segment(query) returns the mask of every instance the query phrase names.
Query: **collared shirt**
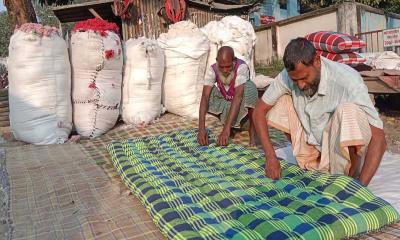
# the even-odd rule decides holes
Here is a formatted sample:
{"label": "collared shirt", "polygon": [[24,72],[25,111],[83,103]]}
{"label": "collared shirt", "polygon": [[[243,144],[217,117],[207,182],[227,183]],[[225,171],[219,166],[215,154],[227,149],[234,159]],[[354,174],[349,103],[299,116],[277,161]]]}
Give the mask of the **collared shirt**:
{"label": "collared shirt", "polygon": [[[247,64],[242,64],[238,67],[237,71],[237,75],[235,81],[235,87],[237,87],[242,84],[243,84],[250,79],[250,73]],[[205,76],[204,85],[210,86],[214,86],[214,85],[216,82],[216,76],[214,71],[211,66],[207,69],[206,75]],[[229,84],[228,86],[224,85],[225,89],[229,89]]]}
{"label": "collared shirt", "polygon": [[348,102],[356,104],[366,113],[369,123],[375,127],[383,129],[383,124],[376,109],[375,109],[369,96],[367,87],[359,73],[349,66],[329,60],[321,56],[321,75],[317,93],[310,98],[306,96],[290,78],[287,71],[283,70],[274,80],[267,89],[262,98],[265,103],[269,105],[274,105],[281,96],[289,93],[292,97],[295,110],[304,129],[307,143],[314,145],[320,149],[322,142],[322,134],[330,119],[339,104],[344,102]]}

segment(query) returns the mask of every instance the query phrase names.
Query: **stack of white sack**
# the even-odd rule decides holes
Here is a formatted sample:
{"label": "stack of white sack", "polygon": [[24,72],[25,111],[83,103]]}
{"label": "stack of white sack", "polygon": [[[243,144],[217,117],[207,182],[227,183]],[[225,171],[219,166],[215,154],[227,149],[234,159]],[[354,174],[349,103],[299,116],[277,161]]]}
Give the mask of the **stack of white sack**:
{"label": "stack of white sack", "polygon": [[123,60],[121,42],[118,32],[118,27],[114,24],[98,19],[89,19],[89,20],[77,23],[72,32],[70,44],[73,86],[72,91],[74,125],[79,135],[90,138],[95,138],[105,133],[115,125],[119,115],[121,96],[122,74]]}
{"label": "stack of white sack", "polygon": [[218,49],[222,46],[228,46],[232,47],[235,53],[235,56],[245,61],[249,67],[250,71],[250,77],[252,80],[255,78],[254,57],[254,48],[256,41],[256,35],[253,27],[250,22],[244,20],[237,16],[227,16],[218,21],[212,21],[202,28],[202,30],[207,36],[210,42],[210,53],[207,62],[207,66],[209,67],[216,62],[216,58]]}
{"label": "stack of white sack", "polygon": [[163,92],[163,102],[168,112],[183,116],[194,118],[198,118],[198,114],[204,79],[207,57],[209,50],[209,42],[207,38],[194,23],[187,21],[182,21],[170,26],[168,33],[161,34],[158,39],[158,43],[165,53],[165,68]]}
{"label": "stack of white sack", "polygon": [[125,45],[125,68],[123,82],[123,91],[122,114],[123,122],[134,125],[144,126],[150,123],[162,114],[163,110],[161,102],[162,84],[165,64],[164,60],[165,58],[164,51],[158,46],[157,41],[147,39],[143,37],[136,39],[129,39]]}
{"label": "stack of white sack", "polygon": [[38,145],[63,143],[67,140],[72,128],[71,87],[71,73],[67,47],[65,41],[61,38],[57,29],[37,24],[29,23],[23,25],[15,31],[10,40],[8,64],[9,90],[10,124],[13,133],[16,139]]}

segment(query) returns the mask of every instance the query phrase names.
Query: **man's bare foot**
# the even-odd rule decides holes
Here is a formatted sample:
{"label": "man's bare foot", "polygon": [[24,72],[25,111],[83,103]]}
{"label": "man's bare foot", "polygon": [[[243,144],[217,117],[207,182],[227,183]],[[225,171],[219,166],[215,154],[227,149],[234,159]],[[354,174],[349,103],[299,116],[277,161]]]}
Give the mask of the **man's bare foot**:
{"label": "man's bare foot", "polygon": [[255,136],[251,137],[253,136],[250,136],[249,146],[251,147],[255,147],[256,145]]}
{"label": "man's bare foot", "polygon": [[252,108],[248,108],[249,116],[250,125],[249,128],[249,146],[252,147],[256,146],[256,136],[255,129],[253,121],[253,112],[254,110]]}
{"label": "man's bare foot", "polygon": [[349,171],[349,176],[352,177],[356,177],[357,171],[359,167],[360,162],[360,158],[357,154],[357,150],[355,146],[350,146],[349,148],[348,146],[351,163],[351,165]]}
{"label": "man's bare foot", "polygon": [[81,138],[81,136],[79,135],[72,135],[68,141],[70,143],[79,143]]}

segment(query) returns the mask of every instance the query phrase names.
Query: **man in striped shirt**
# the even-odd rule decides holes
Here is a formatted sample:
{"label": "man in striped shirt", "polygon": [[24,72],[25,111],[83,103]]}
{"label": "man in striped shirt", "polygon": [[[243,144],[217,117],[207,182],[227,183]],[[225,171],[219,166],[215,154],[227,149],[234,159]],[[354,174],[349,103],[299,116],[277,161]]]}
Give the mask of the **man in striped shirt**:
{"label": "man in striped shirt", "polygon": [[346,65],[329,60],[316,54],[316,50],[310,42],[303,38],[298,38],[291,41],[286,48],[283,59],[285,68],[271,84],[257,104],[253,116],[255,127],[266,155],[266,165],[265,172],[267,176],[273,179],[279,179],[281,174],[280,165],[268,134],[267,124],[283,131],[289,135],[293,148],[293,153],[299,166],[304,169],[348,175],[357,179],[364,185],[368,185],[379,165],[386,148],[385,136],[383,130],[383,124],[369,96],[367,88],[358,72]]}

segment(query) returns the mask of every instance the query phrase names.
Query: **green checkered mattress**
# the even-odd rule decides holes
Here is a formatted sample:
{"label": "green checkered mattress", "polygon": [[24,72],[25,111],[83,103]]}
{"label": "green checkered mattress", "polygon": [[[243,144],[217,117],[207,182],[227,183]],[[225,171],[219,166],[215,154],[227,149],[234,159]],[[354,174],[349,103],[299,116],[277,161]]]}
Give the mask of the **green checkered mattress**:
{"label": "green checkered mattress", "polygon": [[217,147],[213,136],[209,147],[204,147],[197,144],[195,129],[173,132],[161,135],[113,142],[108,147],[113,162],[118,172],[131,191],[139,198],[163,234],[170,239],[307,239],[339,239],[378,230],[386,225],[399,221],[399,214],[390,204],[372,194],[367,188],[363,187],[356,181],[348,177],[305,171],[282,160],[282,179],[272,180],[264,176],[264,157],[257,149],[249,150],[239,145],[231,144],[227,147]]}

